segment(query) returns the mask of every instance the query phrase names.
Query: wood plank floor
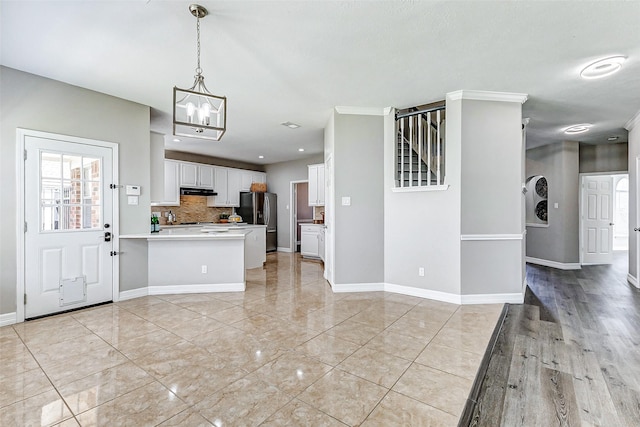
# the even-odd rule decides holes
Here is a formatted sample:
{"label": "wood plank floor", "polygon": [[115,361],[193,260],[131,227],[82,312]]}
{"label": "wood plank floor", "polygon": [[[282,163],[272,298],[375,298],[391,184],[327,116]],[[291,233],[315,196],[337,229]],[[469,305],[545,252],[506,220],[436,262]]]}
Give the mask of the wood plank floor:
{"label": "wood plank floor", "polygon": [[528,287],[524,304],[509,306],[490,359],[470,421],[461,419],[461,425],[488,426],[640,426],[640,291],[627,283],[627,252],[616,254],[613,266],[585,266],[581,270],[565,271],[527,264]]}

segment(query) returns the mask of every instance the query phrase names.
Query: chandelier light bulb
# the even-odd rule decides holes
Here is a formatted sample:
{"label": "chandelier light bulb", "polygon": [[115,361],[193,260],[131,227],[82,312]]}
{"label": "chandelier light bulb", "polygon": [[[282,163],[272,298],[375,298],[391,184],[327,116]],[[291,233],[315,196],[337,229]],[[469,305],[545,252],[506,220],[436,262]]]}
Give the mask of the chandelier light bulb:
{"label": "chandelier light bulb", "polygon": [[190,102],[186,104],[187,116],[189,120],[190,124],[191,123],[193,122],[193,118],[195,111],[195,105],[192,103]]}
{"label": "chandelier light bulb", "polygon": [[199,111],[200,118],[201,124],[208,125],[210,124],[211,104],[205,102],[200,108]]}

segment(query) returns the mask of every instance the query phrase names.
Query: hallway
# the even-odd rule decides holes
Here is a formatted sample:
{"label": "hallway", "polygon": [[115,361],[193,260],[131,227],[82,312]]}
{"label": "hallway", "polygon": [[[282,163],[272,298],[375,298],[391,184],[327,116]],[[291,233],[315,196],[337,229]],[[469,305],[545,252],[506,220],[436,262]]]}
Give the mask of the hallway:
{"label": "hallway", "polygon": [[524,305],[509,305],[506,317],[494,348],[470,425],[487,426],[501,425],[506,426],[550,426],[559,425],[636,426],[640,417],[640,291],[626,282],[628,252],[616,253],[613,265],[585,266],[580,270],[565,271],[527,264],[528,287]]}

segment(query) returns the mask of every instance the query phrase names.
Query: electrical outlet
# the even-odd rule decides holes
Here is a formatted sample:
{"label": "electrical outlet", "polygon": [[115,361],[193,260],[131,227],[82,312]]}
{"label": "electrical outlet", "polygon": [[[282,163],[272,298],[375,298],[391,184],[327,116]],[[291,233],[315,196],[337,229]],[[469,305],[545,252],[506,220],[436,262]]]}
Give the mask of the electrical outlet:
{"label": "electrical outlet", "polygon": [[208,269],[207,265],[203,265],[202,264],[201,269],[202,274],[206,274],[208,270]]}
{"label": "electrical outlet", "polygon": [[418,272],[419,276],[425,276],[425,271],[424,267],[420,267]]}

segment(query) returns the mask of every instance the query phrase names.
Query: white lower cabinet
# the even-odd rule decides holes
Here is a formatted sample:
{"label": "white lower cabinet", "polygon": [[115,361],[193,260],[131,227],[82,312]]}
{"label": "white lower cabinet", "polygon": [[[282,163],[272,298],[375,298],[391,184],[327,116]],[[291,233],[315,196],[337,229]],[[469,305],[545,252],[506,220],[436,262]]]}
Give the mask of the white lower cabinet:
{"label": "white lower cabinet", "polygon": [[324,259],[324,226],[321,224],[309,224],[301,226],[301,254],[303,257]]}

